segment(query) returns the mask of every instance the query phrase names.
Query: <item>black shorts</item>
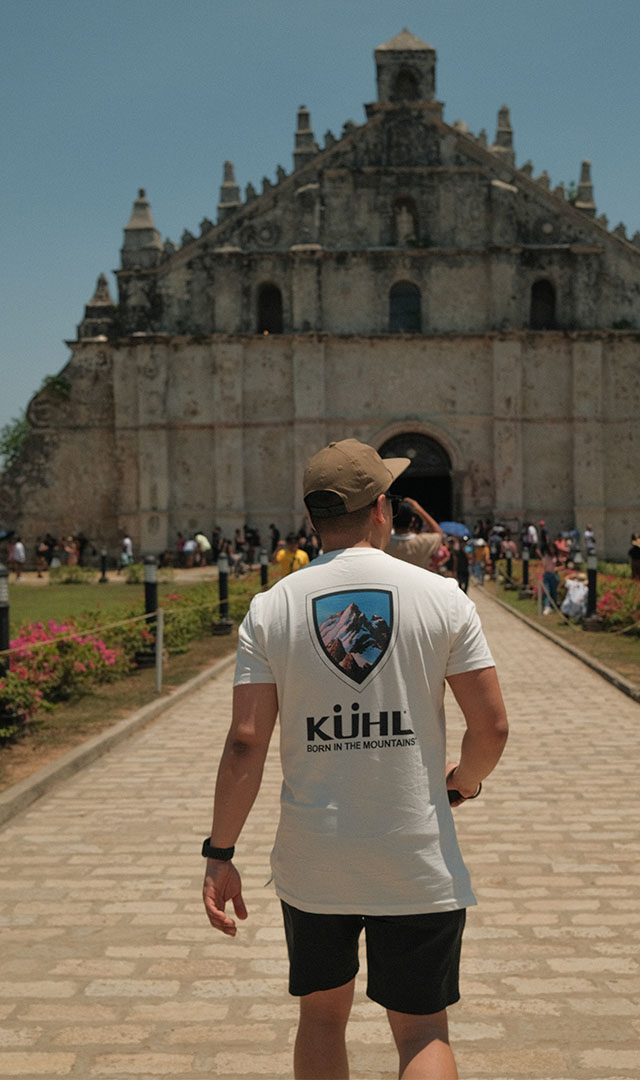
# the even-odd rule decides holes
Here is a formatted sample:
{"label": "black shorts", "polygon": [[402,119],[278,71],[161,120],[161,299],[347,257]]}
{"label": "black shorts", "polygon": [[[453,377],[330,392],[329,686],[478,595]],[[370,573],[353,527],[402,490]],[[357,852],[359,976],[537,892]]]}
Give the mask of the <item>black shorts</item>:
{"label": "black shorts", "polygon": [[359,970],[358,941],[361,930],[365,928],[368,972],[367,996],[387,1009],[408,1014],[420,1015],[438,1012],[460,999],[458,983],[461,943],[466,914],[465,909],[423,914],[386,916],[321,914],[304,912],[281,901],[290,963],[289,992],[296,997],[336,988],[352,980]]}

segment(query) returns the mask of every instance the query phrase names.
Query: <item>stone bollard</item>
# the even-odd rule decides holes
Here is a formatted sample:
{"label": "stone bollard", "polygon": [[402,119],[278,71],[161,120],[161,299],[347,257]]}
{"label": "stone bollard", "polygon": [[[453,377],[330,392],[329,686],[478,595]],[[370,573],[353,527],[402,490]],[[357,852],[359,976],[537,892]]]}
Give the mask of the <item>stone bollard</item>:
{"label": "stone bollard", "polygon": [[517,587],[513,580],[513,557],[510,551],[505,557],[506,559],[506,578],[503,587],[506,591],[511,591],[516,589]]}
{"label": "stone bollard", "polygon": [[259,558],[260,564],[261,586],[263,590],[267,588],[268,584],[268,574],[269,558],[266,550],[261,549]]}
{"label": "stone bollard", "polygon": [[219,606],[219,620],[212,622],[212,634],[217,635],[224,635],[230,633],[233,625],[229,618],[228,589],[229,567],[229,560],[226,553],[222,551],[217,560],[218,572]]}
{"label": "stone bollard", "polygon": [[[158,592],[157,577],[157,559],[150,554],[143,559],[144,575],[145,612],[148,617],[145,624],[155,637],[155,630]],[[135,663],[138,668],[150,668],[156,665],[155,644],[135,652]]]}
{"label": "stone bollard", "polygon": [[519,591],[519,599],[530,599],[533,595],[533,590],[529,584],[529,573],[530,551],[529,546],[524,546],[522,553],[522,586]]}
{"label": "stone bollard", "polygon": [[158,605],[158,589],[157,560],[153,555],[149,555],[144,558],[144,581],[145,603],[145,613],[149,618],[146,624],[150,627],[155,625],[155,615]]}
{"label": "stone bollard", "polygon": [[588,596],[587,601],[587,612],[582,624],[584,630],[594,632],[602,631],[602,619],[597,613],[597,554],[594,552],[590,552],[587,557]]}

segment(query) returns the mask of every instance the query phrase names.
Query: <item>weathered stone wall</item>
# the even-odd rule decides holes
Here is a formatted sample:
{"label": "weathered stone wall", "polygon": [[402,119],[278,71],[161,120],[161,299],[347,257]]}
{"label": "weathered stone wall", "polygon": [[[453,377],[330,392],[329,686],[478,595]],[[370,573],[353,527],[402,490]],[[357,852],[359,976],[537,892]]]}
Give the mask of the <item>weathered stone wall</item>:
{"label": "weathered stone wall", "polygon": [[414,336],[304,335],[130,339],[114,344],[78,343],[64,372],[72,391],[68,401],[48,391],[36,396],[29,410],[35,433],[23,462],[2,479],[0,513],[32,542],[39,533],[82,531],[115,551],[121,530],[131,531],[137,550],[158,552],[174,542],[176,532],[221,525],[227,534],[247,520],[265,530],[272,519],[286,529],[302,520],[301,478],[306,458],[330,439],[355,436],[380,447],[391,435],[411,431],[429,435],[447,449],[459,489],[457,510],[466,521],[491,514],[512,521],[543,518],[553,533],[575,519],[580,528],[593,524],[602,550],[613,556],[625,555],[630,533],[640,524],[640,433],[638,428],[640,335],[627,332],[592,334],[542,333]]}

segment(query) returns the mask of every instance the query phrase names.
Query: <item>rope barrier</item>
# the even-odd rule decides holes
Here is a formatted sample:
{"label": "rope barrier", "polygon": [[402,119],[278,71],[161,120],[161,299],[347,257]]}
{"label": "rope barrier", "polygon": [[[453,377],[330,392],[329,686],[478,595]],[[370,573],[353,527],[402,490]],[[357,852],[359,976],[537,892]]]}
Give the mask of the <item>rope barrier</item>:
{"label": "rope barrier", "polygon": [[[149,621],[156,617],[160,608],[152,612],[132,617],[108,624],[88,627],[83,630],[75,630],[63,635],[58,635],[49,641],[29,643],[28,645],[14,646],[0,652],[0,657],[27,650],[32,651],[38,649],[56,646],[60,643],[67,640],[76,640],[89,634],[94,635],[126,625],[142,621]],[[221,602],[218,598],[202,603],[187,606],[190,612],[220,607]],[[165,618],[181,614],[181,609],[170,609],[162,608]],[[251,575],[256,575],[260,572],[249,571]],[[228,603],[233,603],[233,597],[229,597]]]}

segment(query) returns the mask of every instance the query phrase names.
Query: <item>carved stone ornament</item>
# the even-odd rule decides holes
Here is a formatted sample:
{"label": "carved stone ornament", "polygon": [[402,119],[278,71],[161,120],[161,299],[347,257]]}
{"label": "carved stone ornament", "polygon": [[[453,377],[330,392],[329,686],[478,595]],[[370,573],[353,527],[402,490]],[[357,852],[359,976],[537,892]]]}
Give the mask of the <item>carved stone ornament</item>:
{"label": "carved stone ornament", "polygon": [[55,423],[56,417],[56,406],[58,406],[58,402],[54,403],[48,395],[40,393],[33,398],[27,409],[27,418],[31,426],[35,428],[46,428],[51,426]]}
{"label": "carved stone ornament", "polygon": [[244,247],[268,247],[272,246],[278,242],[281,232],[280,227],[274,222],[264,221],[248,225],[242,230],[241,239]]}

